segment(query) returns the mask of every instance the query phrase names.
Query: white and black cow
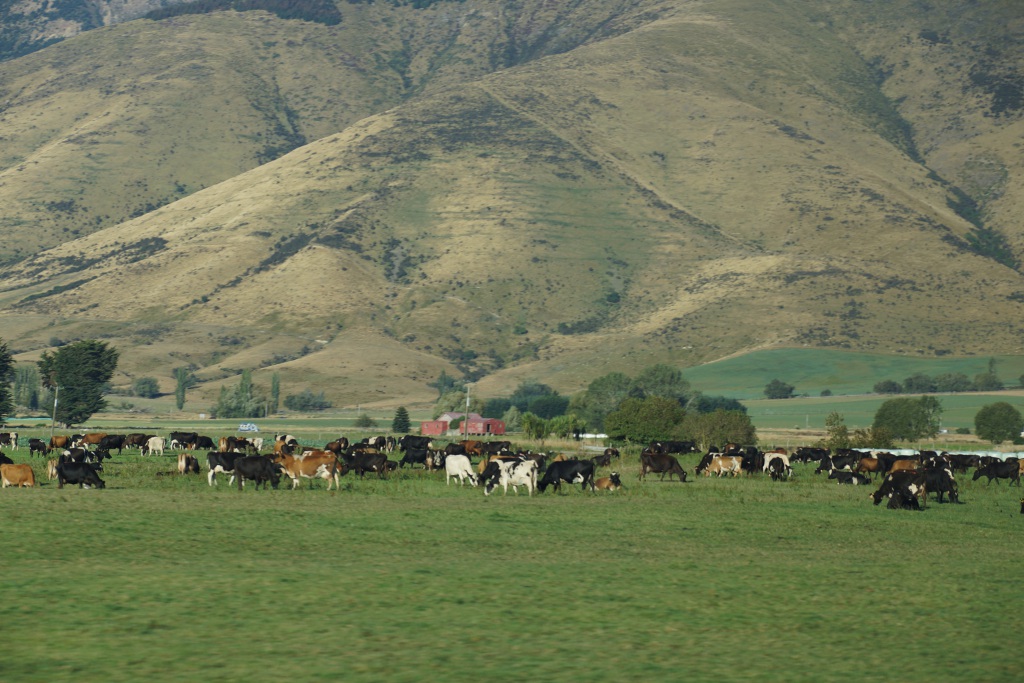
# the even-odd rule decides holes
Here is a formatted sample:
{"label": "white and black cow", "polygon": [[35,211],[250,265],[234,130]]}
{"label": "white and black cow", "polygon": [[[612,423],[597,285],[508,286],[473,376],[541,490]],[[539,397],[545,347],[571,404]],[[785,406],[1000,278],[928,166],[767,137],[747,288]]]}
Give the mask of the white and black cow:
{"label": "white and black cow", "polygon": [[0,446],[9,446],[13,449],[17,450],[19,436],[18,432],[0,432]]}
{"label": "white and black cow", "polygon": [[492,476],[485,486],[484,493],[488,496],[498,485],[502,486],[505,494],[509,485],[513,486],[514,492],[518,496],[518,486],[524,486],[530,496],[537,485],[538,467],[535,461],[528,459],[520,460],[500,460],[496,461],[498,472],[497,476]]}
{"label": "white and black cow", "polygon": [[63,488],[65,484],[78,485],[80,489],[84,487],[95,488],[105,488],[105,482],[99,478],[96,470],[92,464],[61,459],[56,466],[56,477],[58,481],[58,488]]}
{"label": "white and black cow", "polygon": [[231,479],[228,484],[233,483],[235,477],[234,473],[235,463],[241,454],[228,452],[210,451],[207,456],[208,466],[208,484],[211,486],[216,483],[216,473],[231,474]]}
{"label": "white and black cow", "polygon": [[471,462],[468,456],[462,455],[454,455],[445,457],[446,485],[449,485],[452,478],[458,478],[460,487],[467,478],[474,487],[478,484],[477,477],[473,470]]}
{"label": "white and black cow", "polygon": [[866,485],[871,483],[871,479],[867,476],[852,472],[835,469],[834,468],[830,471],[828,479],[834,480],[841,485]]}

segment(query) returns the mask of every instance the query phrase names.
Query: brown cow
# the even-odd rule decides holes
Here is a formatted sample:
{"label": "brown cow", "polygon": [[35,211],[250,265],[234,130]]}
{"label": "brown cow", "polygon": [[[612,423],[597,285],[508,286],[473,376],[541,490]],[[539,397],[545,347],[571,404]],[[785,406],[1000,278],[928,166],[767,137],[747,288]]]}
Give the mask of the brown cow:
{"label": "brown cow", "polygon": [[609,476],[600,478],[595,481],[595,489],[600,490],[614,491],[622,487],[620,477],[617,472],[612,472]]}
{"label": "brown cow", "polygon": [[95,433],[87,433],[82,435],[75,445],[76,447],[85,448],[89,446],[98,446],[107,435],[106,433],[99,432]]}
{"label": "brown cow", "polygon": [[[274,462],[281,465],[285,473],[292,479],[293,489],[298,488],[300,476],[308,479],[321,478],[328,481],[327,491],[332,489],[332,481],[335,487],[340,487],[339,480],[340,476],[338,468],[334,466],[338,456],[331,451],[321,450],[306,451],[302,456],[282,455],[274,457]],[[312,488],[312,480],[309,484]]]}
{"label": "brown cow", "polygon": [[484,454],[485,446],[484,442],[477,440],[463,440],[458,443],[463,446],[466,455],[471,456],[479,456]]}
{"label": "brown cow", "polygon": [[48,480],[52,480],[57,478],[57,466],[58,462],[57,459],[51,459],[47,461],[46,468],[46,472]]}
{"label": "brown cow", "polygon": [[916,472],[920,467],[920,460],[916,459],[903,459],[894,461],[889,471],[891,473],[904,471],[909,472]]}
{"label": "brown cow", "polygon": [[69,448],[71,440],[69,436],[52,436],[49,443],[49,448],[52,450],[58,449],[63,450]]}
{"label": "brown cow", "polygon": [[5,464],[0,466],[0,479],[2,479],[2,487],[5,488],[9,486],[22,487],[35,487],[34,473],[31,467],[26,464]]}
{"label": "brown cow", "polygon": [[872,480],[875,473],[882,473],[884,465],[877,457],[862,457],[852,471],[855,473],[867,473]]}
{"label": "brown cow", "polygon": [[713,473],[720,477],[727,473],[731,473],[733,477],[738,476],[742,469],[743,456],[718,456],[712,458],[709,467],[704,471],[705,477],[709,477]]}

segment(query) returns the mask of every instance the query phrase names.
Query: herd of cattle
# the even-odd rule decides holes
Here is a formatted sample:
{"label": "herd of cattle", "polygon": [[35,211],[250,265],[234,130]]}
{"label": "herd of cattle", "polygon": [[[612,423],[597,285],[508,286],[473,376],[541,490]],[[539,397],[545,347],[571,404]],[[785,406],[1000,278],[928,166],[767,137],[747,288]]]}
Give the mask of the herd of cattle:
{"label": "herd of cattle", "polygon": [[[177,451],[178,471],[158,472],[158,476],[200,474],[200,460],[194,453],[206,451],[207,482],[214,487],[218,474],[229,476],[241,491],[246,481],[276,489],[285,475],[295,489],[302,479],[325,479],[328,490],[340,488],[340,479],[352,471],[362,478],[369,473],[383,479],[398,468],[420,466],[429,471],[444,471],[447,485],[454,479],[483,487],[486,496],[497,488],[543,492],[549,487],[557,492],[563,484],[580,484],[583,490],[615,490],[623,486],[618,471],[597,479],[598,467],[610,468],[620,452],[612,447],[592,458],[565,457],[512,449],[511,442],[464,440],[436,448],[429,436],[374,436],[352,444],[344,436],[318,448],[304,447],[291,435],[276,435],[270,443],[261,438],[222,437],[217,440],[191,432],[173,432],[166,438],[155,435],[94,433],[28,440],[29,456],[59,454],[45,463],[48,479],[57,479],[58,489],[67,484],[103,489],[103,461],[128,449],[138,449],[142,455],[164,455],[166,450]],[[886,499],[890,508],[919,509],[926,504],[928,492],[934,493],[938,502],[960,502],[955,475],[974,468],[973,481],[1008,479],[1019,486],[1024,460],[922,450],[910,455],[896,455],[888,452],[800,447],[791,453],[781,447],[767,452],[757,448],[728,444],[702,454],[694,470],[696,475],[723,477],[762,473],[774,481],[789,480],[793,474],[792,462],[817,463],[816,472],[841,485],[867,485],[880,476],[882,485],[870,496],[876,506]],[[652,442],[640,454],[639,481],[653,473],[685,483],[688,475],[676,456],[700,452],[691,441]],[[35,474],[30,464],[16,464],[0,451],[0,470],[3,486],[35,486]],[[15,432],[0,432],[0,446],[19,449],[19,435]],[[398,451],[400,459],[389,458]]]}

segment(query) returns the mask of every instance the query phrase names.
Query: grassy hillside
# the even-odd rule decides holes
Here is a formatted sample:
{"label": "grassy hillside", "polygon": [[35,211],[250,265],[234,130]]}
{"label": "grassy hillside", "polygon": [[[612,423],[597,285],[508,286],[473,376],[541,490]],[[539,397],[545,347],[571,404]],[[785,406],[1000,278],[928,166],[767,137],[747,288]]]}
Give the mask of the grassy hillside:
{"label": "grassy hillside", "polygon": [[[424,9],[389,3],[347,5],[337,26],[291,22],[257,12],[216,14],[131,23],[87,34],[2,66],[11,106],[0,121],[11,140],[0,190],[11,239],[0,302],[18,358],[32,360],[52,339],[102,335],[123,349],[121,383],[189,363],[197,365],[207,398],[242,368],[260,368],[323,389],[339,404],[431,396],[426,382],[443,370],[475,379],[490,396],[506,392],[521,379],[539,379],[568,392],[611,370],[633,371],[659,360],[687,367],[746,351],[794,345],[928,358],[1019,354],[1024,280],[992,244],[1017,253],[996,197],[976,199],[929,165],[929,158],[969,159],[969,140],[920,142],[933,127],[879,70],[882,43],[860,44],[861,24],[900,35],[930,26],[930,12],[863,11],[838,3],[827,14],[807,2],[607,2],[435,3]],[[976,133],[1008,149],[1020,117],[1007,110],[973,119]],[[996,3],[985,14],[990,27],[1013,8]],[[122,223],[140,201],[164,206]],[[62,241],[70,225],[85,225],[73,241]],[[1007,163],[1007,189],[1018,176]],[[51,250],[23,258],[46,242]]]}

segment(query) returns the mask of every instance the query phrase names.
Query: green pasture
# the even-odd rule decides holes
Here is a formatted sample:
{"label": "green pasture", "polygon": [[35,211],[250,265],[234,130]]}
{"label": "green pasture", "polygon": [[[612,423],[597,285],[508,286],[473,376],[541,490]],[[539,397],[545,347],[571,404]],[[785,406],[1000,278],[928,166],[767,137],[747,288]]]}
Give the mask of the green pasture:
{"label": "green pasture", "polygon": [[[948,373],[962,373],[971,377],[988,371],[989,356],[946,358],[933,358],[887,354],[878,354],[807,348],[782,348],[758,351],[699,366],[684,369],[684,375],[695,388],[707,393],[742,399],[763,399],[765,386],[775,378],[794,386],[796,393],[817,396],[828,388],[834,394],[868,394],[879,381],[890,379],[899,382],[917,373],[933,376]],[[1018,386],[1024,370],[1024,356],[996,356],[996,373],[1007,387]]]}
{"label": "green pasture", "polygon": [[[882,403],[897,396],[866,395],[868,396],[812,397],[774,400],[764,399],[742,401],[757,428],[767,429],[774,428],[792,429],[797,428],[824,429],[826,416],[834,410],[843,415],[845,423],[850,429],[871,427],[875,414]],[[999,392],[987,393],[939,394],[935,395],[943,406],[942,427],[952,431],[959,427],[966,427],[974,432],[974,417],[983,406],[998,402],[1008,402],[1024,413],[1024,396]]]}
{"label": "green pasture", "polygon": [[[867,489],[834,486],[801,465],[790,482],[774,483],[762,477],[638,483],[635,457],[618,465],[627,489],[611,494],[582,493],[578,486],[559,494],[484,497],[480,488],[446,486],[441,474],[404,470],[386,481],[346,477],[339,493],[308,487],[263,491],[208,486],[204,477],[154,476],[173,467],[173,459],[124,455],[105,468],[106,490],[58,489],[43,478],[41,458],[32,463],[42,487],[0,491],[0,554],[5,589],[0,608],[0,681],[266,681],[293,680],[397,681],[891,681],[1017,681],[1024,659],[1014,637],[1024,625],[1016,573],[1022,561],[1020,489],[960,478],[964,505],[930,505],[919,513],[871,506]],[[13,454],[17,461],[29,461],[24,447]],[[683,460],[692,473],[694,455]]]}

